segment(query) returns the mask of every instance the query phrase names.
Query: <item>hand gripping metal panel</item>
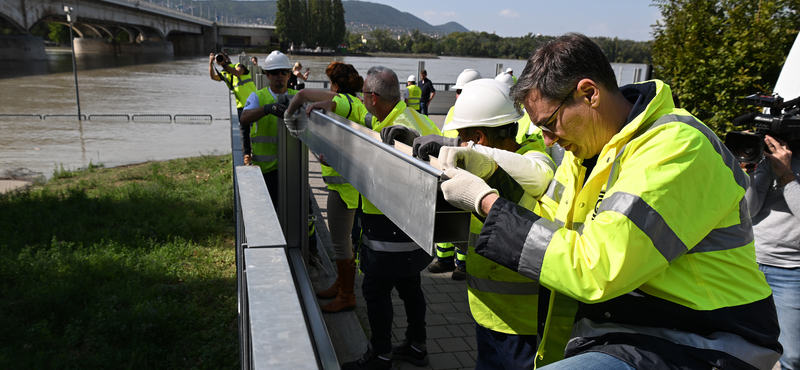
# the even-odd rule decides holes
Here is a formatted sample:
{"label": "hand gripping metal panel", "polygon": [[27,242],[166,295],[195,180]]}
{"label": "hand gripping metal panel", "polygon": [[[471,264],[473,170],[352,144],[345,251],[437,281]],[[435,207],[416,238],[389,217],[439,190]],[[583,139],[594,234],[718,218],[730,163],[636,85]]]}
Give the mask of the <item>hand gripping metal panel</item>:
{"label": "hand gripping metal panel", "polygon": [[298,120],[299,138],[313,151],[323,157],[325,162],[338,172],[363,195],[368,199],[413,240],[433,256],[434,243],[445,242],[467,242],[469,234],[469,212],[457,209],[444,200],[440,188],[443,171],[380,141],[379,133],[334,114],[313,111],[310,118],[301,113]]}

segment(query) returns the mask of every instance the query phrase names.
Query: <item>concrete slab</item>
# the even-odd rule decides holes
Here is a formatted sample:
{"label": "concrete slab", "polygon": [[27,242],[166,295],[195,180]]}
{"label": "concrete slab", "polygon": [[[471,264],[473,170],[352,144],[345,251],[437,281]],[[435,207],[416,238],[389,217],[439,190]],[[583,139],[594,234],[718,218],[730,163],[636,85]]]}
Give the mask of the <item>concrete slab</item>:
{"label": "concrete slab", "polygon": [[29,181],[13,180],[0,180],[0,194],[3,194],[12,191],[25,188],[33,183]]}

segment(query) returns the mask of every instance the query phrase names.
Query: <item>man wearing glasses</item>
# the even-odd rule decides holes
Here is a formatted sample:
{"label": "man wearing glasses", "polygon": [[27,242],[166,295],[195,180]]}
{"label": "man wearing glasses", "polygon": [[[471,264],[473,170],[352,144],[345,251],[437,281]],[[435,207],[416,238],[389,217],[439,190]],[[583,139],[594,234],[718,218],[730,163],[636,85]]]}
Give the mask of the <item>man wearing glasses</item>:
{"label": "man wearing glasses", "polygon": [[541,127],[547,146],[557,142],[567,151],[549,187],[532,213],[502,198],[481,179],[461,169],[448,169],[442,189],[447,200],[460,208],[471,210],[486,218],[474,252],[538,282],[542,286],[580,301],[565,360],[543,367],[547,369],[643,369],[716,368],[771,369],[783,352],[778,340],[779,330],[771,291],[755,261],[753,234],[744,194],[748,183],[736,160],[712,131],[683,109],[675,108],[669,86],[657,80],[619,87],[609,61],[598,46],[581,34],[567,34],[544,45],[533,53],[512,93],[516,106],[523,104],[533,123]]}

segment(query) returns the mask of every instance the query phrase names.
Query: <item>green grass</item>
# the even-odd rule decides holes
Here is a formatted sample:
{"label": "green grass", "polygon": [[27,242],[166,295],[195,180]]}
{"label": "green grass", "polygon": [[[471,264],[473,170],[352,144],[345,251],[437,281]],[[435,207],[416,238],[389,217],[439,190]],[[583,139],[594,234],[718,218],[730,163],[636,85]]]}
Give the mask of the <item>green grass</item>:
{"label": "green grass", "polygon": [[0,195],[0,369],[230,369],[239,368],[231,161],[228,155],[198,157],[109,169],[94,166],[82,171],[60,170],[52,180],[23,192]]}

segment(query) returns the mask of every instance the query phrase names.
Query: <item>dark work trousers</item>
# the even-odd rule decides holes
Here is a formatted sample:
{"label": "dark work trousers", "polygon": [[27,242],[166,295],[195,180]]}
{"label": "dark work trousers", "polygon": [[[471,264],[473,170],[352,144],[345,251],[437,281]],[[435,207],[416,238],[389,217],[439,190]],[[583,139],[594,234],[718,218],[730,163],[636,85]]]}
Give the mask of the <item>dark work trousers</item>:
{"label": "dark work trousers", "polygon": [[475,370],[491,370],[495,369],[516,370],[522,370],[533,369],[537,348],[537,335],[514,335],[497,332],[476,324],[476,340],[478,348]]}
{"label": "dark work trousers", "polygon": [[426,309],[426,304],[423,292],[421,288],[421,274],[417,273],[407,277],[397,278],[377,278],[365,273],[362,285],[362,292],[366,302],[368,313],[368,317],[372,333],[370,343],[375,353],[386,354],[392,351],[391,343],[392,339],[393,310],[391,294],[393,288],[397,289],[400,299],[403,301],[407,317],[407,329],[405,333],[406,339],[416,342],[425,343],[426,339],[425,317]]}
{"label": "dark work trousers", "polygon": [[252,153],[250,138],[250,131],[251,125],[243,125],[241,122],[241,115],[243,111],[243,107],[241,108],[237,108],[239,123],[240,134],[242,143],[241,142],[242,151],[243,155],[248,155]]}
{"label": "dark work trousers", "polygon": [[[278,212],[277,198],[278,196],[278,169],[262,174],[266,184],[276,213]],[[313,227],[313,222],[309,226],[308,244],[310,253],[318,254],[316,233]],[[312,201],[309,197],[309,209],[308,211],[309,215],[313,215]]]}

